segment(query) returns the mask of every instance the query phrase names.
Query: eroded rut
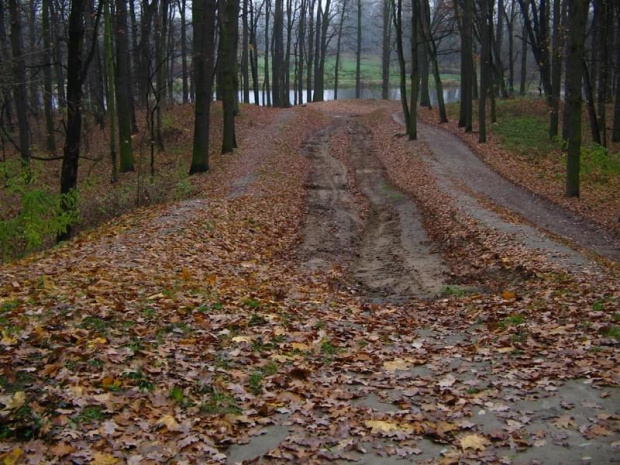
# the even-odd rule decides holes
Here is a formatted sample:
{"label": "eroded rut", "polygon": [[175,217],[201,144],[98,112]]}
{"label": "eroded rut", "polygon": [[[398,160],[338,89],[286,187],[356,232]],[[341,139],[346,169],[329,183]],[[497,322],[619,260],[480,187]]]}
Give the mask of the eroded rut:
{"label": "eroded rut", "polygon": [[[413,202],[389,183],[383,166],[373,152],[371,131],[355,118],[347,118],[338,120],[309,140],[303,151],[312,164],[308,190],[308,214],[304,229],[304,242],[301,248],[301,254],[307,266],[312,269],[326,269],[336,264],[346,267],[352,280],[357,283],[370,300],[400,303],[413,296],[427,298],[437,295],[445,285],[448,269],[439,254],[435,253],[422,224],[422,218]],[[329,148],[330,134],[345,126],[350,144],[350,171],[355,177],[349,180],[347,166],[331,154]],[[354,183],[367,199],[369,211],[364,222],[361,211],[363,207],[355,198],[350,180]]]}

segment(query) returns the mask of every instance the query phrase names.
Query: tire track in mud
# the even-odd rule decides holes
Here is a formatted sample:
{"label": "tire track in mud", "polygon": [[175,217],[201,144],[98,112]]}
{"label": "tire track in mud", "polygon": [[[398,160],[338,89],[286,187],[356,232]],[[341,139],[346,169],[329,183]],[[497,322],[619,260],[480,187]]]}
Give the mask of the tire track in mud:
{"label": "tire track in mud", "polygon": [[[412,200],[388,182],[385,169],[373,152],[371,131],[359,121],[350,117],[335,120],[329,127],[317,133],[304,145],[303,152],[312,164],[308,185],[308,213],[303,230],[304,241],[300,248],[300,256],[310,270],[324,270],[336,265],[344,266],[352,278],[371,301],[402,303],[413,297],[430,298],[438,294],[445,286],[449,270],[439,254],[435,252],[422,224],[422,217]],[[350,170],[355,177],[350,181],[347,166],[328,151],[330,136],[341,127],[346,127],[350,145]],[[362,208],[348,185],[352,181],[368,200],[369,210],[366,220],[362,219]]]}

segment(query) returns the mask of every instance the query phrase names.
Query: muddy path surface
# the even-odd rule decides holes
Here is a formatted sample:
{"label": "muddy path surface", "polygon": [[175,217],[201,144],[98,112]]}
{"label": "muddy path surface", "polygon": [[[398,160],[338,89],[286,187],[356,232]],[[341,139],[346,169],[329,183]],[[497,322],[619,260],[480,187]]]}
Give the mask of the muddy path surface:
{"label": "muddy path surface", "polygon": [[[430,298],[439,294],[445,286],[449,270],[431,243],[422,224],[422,217],[412,200],[389,183],[385,169],[374,153],[371,131],[355,117],[340,117],[326,129],[319,132],[305,144],[304,153],[311,163],[311,172],[308,184],[308,213],[303,232],[304,238],[301,253],[307,266],[312,269],[326,269],[336,264],[346,267],[352,280],[370,301],[402,303],[411,297]],[[340,129],[346,130],[349,146],[348,163],[341,161],[330,152],[329,143],[331,134]],[[364,195],[367,205],[360,205],[354,194],[352,185]]]}
{"label": "muddy path surface", "polygon": [[[464,142],[450,132],[419,122],[420,139],[428,145],[433,154],[433,159],[426,159],[444,190],[459,194],[453,196],[470,215],[482,223],[513,235],[515,239],[531,249],[536,249],[547,256],[550,261],[569,267],[583,268],[591,266],[591,262],[575,249],[587,249],[613,261],[620,261],[620,244],[607,233],[581,217],[557,205],[543,199],[523,188],[515,185],[494,171],[475,155]],[[472,192],[520,216],[527,224],[519,224],[502,220],[500,216],[481,205]],[[573,244],[573,248],[569,248],[548,235],[540,235],[540,229]],[[401,121],[400,116],[395,116],[396,120]]]}

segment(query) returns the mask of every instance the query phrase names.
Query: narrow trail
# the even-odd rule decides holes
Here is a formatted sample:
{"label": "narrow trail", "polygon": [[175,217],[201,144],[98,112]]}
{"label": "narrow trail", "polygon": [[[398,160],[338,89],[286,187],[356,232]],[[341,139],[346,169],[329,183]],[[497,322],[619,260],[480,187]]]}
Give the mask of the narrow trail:
{"label": "narrow trail", "polygon": [[[371,132],[357,118],[348,117],[335,119],[333,124],[310,139],[304,149],[305,156],[311,161],[311,174],[308,186],[308,214],[304,229],[304,241],[300,249],[307,266],[312,269],[325,268],[338,264],[346,267],[352,280],[360,286],[363,294],[371,301],[403,303],[413,296],[428,298],[438,295],[445,286],[448,269],[438,254],[433,252],[429,239],[422,225],[422,218],[413,201],[389,184],[384,167],[374,153]],[[330,135],[344,126],[350,146],[350,168],[329,152]],[[347,167],[352,172],[354,183],[367,199],[369,209],[366,221],[362,219],[361,207],[352,192]]]}
{"label": "narrow trail", "polygon": [[[578,248],[588,249],[612,261],[620,261],[620,244],[604,231],[575,214],[559,206],[541,198],[521,187],[515,185],[491,169],[472,152],[467,145],[457,137],[444,130],[419,122],[420,139],[427,144],[434,156],[426,159],[442,188],[447,191],[458,194],[453,196],[462,208],[475,219],[485,225],[513,235],[516,241],[528,248],[540,251],[552,262],[575,269],[589,268],[593,263],[581,253],[560,243],[547,235],[541,235],[537,228],[558,236],[572,243]],[[482,205],[468,189],[517,214],[533,226],[508,222]],[[394,115],[397,121],[402,122],[400,115]]]}

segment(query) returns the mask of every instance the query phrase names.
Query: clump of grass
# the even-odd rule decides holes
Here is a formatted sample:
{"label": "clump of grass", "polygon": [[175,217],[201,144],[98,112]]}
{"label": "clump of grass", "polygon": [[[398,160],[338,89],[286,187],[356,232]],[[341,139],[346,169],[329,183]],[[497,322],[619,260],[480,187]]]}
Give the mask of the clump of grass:
{"label": "clump of grass", "polygon": [[500,327],[505,328],[512,326],[517,326],[525,322],[525,317],[521,315],[512,315],[503,319],[499,324]]}
{"label": "clump of grass", "polygon": [[451,297],[451,296],[456,297],[462,297],[466,294],[465,290],[458,286],[454,285],[447,285],[442,289],[440,293],[442,296]]}
{"label": "clump of grass", "polygon": [[264,376],[262,372],[258,371],[251,374],[248,380],[248,384],[250,391],[253,394],[257,396],[262,392],[263,386],[263,382]]}
{"label": "clump of grass", "polygon": [[608,337],[612,338],[616,340],[620,340],[620,326],[614,326],[611,326],[604,331],[603,334]]}

